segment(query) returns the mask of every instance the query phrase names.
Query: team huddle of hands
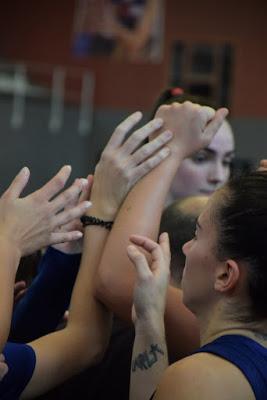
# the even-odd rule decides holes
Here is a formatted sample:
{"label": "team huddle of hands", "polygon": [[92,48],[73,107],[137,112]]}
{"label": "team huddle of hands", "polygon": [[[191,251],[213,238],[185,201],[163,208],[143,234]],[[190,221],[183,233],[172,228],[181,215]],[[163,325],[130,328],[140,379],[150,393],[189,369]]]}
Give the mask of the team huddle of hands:
{"label": "team huddle of hands", "polygon": [[[8,271],[14,280],[21,257],[51,245],[66,253],[76,253],[82,251],[83,228],[79,218],[85,214],[90,215],[90,205],[94,203],[94,210],[101,209],[101,217],[106,220],[115,220],[118,211],[127,194],[142,177],[149,173],[167,158],[182,160],[210,143],[228,113],[228,109],[222,108],[216,111],[211,108],[188,102],[182,104],[176,103],[161,106],[156,113],[155,119],[135,131],[128,137],[129,132],[141,121],[142,114],[137,112],[128,117],[116,128],[102,154],[93,176],[76,179],[69,187],[65,188],[71,173],[71,166],[63,166],[56,175],[41,188],[25,197],[20,197],[29,180],[30,172],[26,166],[18,174],[0,199],[0,240],[14,257],[16,269]],[[150,315],[161,320],[165,310],[165,296],[169,279],[169,271],[170,253],[167,233],[160,235],[159,244],[148,238],[132,234],[127,251],[129,257],[136,269],[136,281],[132,314],[134,324],[143,319],[149,320]],[[3,319],[0,338],[1,351],[7,340],[11,318]],[[8,370],[3,354],[0,358],[0,380],[4,377]],[[267,161],[262,161],[259,168],[267,169]],[[148,262],[145,253],[150,256]],[[13,296],[13,292],[7,295]]]}

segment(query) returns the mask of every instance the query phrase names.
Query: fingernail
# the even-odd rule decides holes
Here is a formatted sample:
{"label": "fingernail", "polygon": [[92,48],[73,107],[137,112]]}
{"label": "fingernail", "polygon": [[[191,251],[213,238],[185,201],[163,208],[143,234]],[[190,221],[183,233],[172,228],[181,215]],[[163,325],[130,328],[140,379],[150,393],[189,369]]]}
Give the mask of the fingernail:
{"label": "fingernail", "polygon": [[22,168],[20,172],[23,174],[28,174],[29,172],[29,168],[25,166],[25,167]]}
{"label": "fingernail", "polygon": [[80,232],[76,232],[75,235],[75,237],[78,239],[82,237],[83,235],[83,233],[79,231]]}
{"label": "fingernail", "polygon": [[84,204],[84,206],[86,209],[91,207],[92,206],[92,202],[90,201],[85,201]]}
{"label": "fingernail", "polygon": [[142,117],[142,112],[141,111],[137,111],[135,114],[135,116],[138,120],[139,119]]}

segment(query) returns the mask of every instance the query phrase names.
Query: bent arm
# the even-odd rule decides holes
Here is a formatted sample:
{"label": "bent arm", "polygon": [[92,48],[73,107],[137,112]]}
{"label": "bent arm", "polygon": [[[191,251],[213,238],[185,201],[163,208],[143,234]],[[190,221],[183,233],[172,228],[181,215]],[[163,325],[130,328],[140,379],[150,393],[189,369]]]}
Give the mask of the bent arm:
{"label": "bent arm", "polygon": [[[161,215],[167,194],[173,178],[181,161],[174,152],[172,155],[142,179],[137,184],[128,195],[118,214],[110,236],[106,244],[103,256],[98,271],[96,296],[101,301],[117,315],[126,321],[131,321],[131,309],[133,298],[133,290],[135,279],[134,270],[127,256],[126,249],[129,243],[130,234],[138,234],[149,237],[155,240],[157,239]],[[169,286],[167,294],[167,300],[165,318],[167,342],[171,359],[185,356],[199,345],[199,332],[195,317],[182,303],[182,292],[178,289]],[[180,335],[177,341],[177,331]]]}
{"label": "bent arm", "polygon": [[[101,227],[91,226],[86,228],[84,239],[84,248],[80,268],[71,299],[70,312],[68,325],[64,330],[53,333],[30,343],[36,354],[36,367],[31,379],[23,393],[22,398],[31,398],[42,393],[60,383],[89,365],[99,361],[104,353],[109,338],[111,322],[111,315],[102,304],[95,300],[92,294],[94,285],[94,276],[108,235],[108,231]],[[92,208],[91,212],[99,215],[100,213]],[[48,350],[53,348],[53,352]]]}
{"label": "bent arm", "polygon": [[[156,115],[163,119],[165,128],[170,129],[174,134],[173,138],[170,143],[171,155],[141,180],[137,184],[128,195],[121,208],[112,232],[106,245],[98,273],[98,278],[96,294],[98,298],[102,302],[116,314],[127,321],[131,320],[131,307],[133,299],[134,271],[127,257],[126,249],[129,242],[130,234],[137,234],[151,238],[155,240],[157,238],[162,211],[171,183],[182,160],[209,143],[221,124],[228,111],[222,108],[216,112],[208,107],[203,107],[187,102],[182,104],[175,103],[170,106],[161,106]],[[167,297],[165,316],[167,343],[171,359],[184,356],[195,349],[199,342],[199,331],[196,320],[192,313],[182,304],[181,290],[169,287]]]}

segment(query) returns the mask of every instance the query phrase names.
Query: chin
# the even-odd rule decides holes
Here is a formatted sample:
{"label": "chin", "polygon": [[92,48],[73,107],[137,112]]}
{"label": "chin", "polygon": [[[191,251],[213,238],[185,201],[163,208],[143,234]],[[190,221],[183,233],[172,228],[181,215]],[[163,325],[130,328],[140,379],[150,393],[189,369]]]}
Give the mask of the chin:
{"label": "chin", "polygon": [[194,307],[193,301],[189,301],[191,300],[184,294],[183,289],[181,286],[182,292],[182,302],[186,308],[187,308],[194,314],[196,314],[196,307]]}

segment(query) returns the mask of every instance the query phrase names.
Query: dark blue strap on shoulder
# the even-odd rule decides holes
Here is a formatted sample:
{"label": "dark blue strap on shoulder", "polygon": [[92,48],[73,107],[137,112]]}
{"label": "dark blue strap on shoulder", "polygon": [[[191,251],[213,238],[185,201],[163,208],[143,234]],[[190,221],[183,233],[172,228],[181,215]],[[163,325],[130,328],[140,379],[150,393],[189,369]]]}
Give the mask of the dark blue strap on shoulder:
{"label": "dark blue strap on shoulder", "polygon": [[202,347],[194,353],[204,352],[210,353],[223,358],[227,360],[239,368],[245,376],[250,384],[257,400],[267,400],[267,349],[255,341],[247,337],[239,335],[225,335]]}
{"label": "dark blue strap on shoulder", "polygon": [[8,372],[5,376],[0,382],[0,400],[16,400],[18,399],[30,380],[33,374],[35,367],[36,362],[36,358],[34,350],[30,346],[23,344],[7,343],[3,351],[8,368]]}

